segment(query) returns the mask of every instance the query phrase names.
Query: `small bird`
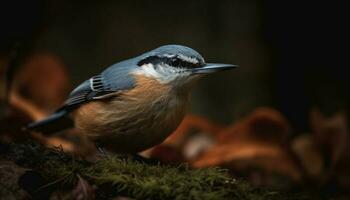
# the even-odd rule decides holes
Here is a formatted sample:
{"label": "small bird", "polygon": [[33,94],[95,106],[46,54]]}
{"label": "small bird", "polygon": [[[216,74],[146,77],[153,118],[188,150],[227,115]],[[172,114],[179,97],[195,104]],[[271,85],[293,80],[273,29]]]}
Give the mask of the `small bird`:
{"label": "small bird", "polygon": [[78,130],[80,135],[101,145],[106,148],[118,153],[137,153],[160,143],[175,130],[183,119],[189,101],[190,91],[196,81],[205,74],[231,69],[238,66],[229,64],[206,63],[201,55],[189,47],[178,45],[164,45],[134,58],[119,62],[109,67],[99,74],[85,81],[73,90],[61,108],[47,118],[30,124],[25,129],[48,134],[59,131],[75,126]]}

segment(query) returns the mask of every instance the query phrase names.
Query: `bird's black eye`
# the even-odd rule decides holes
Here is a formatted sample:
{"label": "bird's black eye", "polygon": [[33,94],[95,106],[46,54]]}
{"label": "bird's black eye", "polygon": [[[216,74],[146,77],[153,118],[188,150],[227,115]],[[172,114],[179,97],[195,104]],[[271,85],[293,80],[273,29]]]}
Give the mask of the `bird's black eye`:
{"label": "bird's black eye", "polygon": [[[178,57],[178,56],[171,57],[165,56],[150,56],[141,60],[137,63],[139,67],[145,64],[152,64],[155,66],[157,66],[159,64],[166,64],[173,67],[188,68],[193,68],[200,67],[202,64],[199,62],[195,63],[190,61],[184,60],[183,59]],[[192,59],[194,59],[193,57]]]}
{"label": "bird's black eye", "polygon": [[174,57],[171,61],[171,65],[175,67],[179,67],[181,65],[181,61],[179,59],[175,58]]}

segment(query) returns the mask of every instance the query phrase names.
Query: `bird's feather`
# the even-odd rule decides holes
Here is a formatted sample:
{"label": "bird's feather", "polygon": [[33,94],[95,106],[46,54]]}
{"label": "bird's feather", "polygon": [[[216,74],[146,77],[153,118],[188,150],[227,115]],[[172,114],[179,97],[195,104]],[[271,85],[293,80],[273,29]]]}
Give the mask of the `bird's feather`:
{"label": "bird's feather", "polygon": [[135,85],[134,77],[130,72],[138,66],[134,63],[129,60],[115,64],[108,68],[100,74],[93,77],[85,81],[72,91],[61,109],[67,110],[72,110],[76,108],[82,104],[93,100],[97,100],[109,98],[118,95],[122,91],[132,89]]}

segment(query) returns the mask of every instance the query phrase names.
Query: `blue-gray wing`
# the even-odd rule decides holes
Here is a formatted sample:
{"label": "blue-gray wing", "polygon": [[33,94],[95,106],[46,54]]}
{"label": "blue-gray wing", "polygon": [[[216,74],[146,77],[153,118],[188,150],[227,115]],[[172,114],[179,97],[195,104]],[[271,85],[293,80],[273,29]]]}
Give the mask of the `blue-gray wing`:
{"label": "blue-gray wing", "polygon": [[133,77],[130,73],[131,70],[134,69],[132,63],[125,61],[124,62],[115,64],[108,68],[100,74],[93,77],[85,81],[72,91],[61,109],[70,110],[74,109],[84,103],[94,100],[110,98],[110,97],[118,95],[120,92],[131,89],[135,86],[135,82]]}

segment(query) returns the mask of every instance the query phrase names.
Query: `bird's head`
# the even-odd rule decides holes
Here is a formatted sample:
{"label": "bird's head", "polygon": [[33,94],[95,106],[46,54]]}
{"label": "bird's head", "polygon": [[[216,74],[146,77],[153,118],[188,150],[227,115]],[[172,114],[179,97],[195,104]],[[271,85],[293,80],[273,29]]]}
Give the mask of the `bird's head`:
{"label": "bird's head", "polygon": [[139,74],[153,78],[157,80],[162,84],[169,84],[173,86],[183,86],[188,84],[186,83],[190,83],[202,76],[208,74],[230,69],[237,67],[238,66],[230,64],[210,63],[206,63],[203,57],[196,51],[188,47],[179,45],[165,45],[144,54],[138,57],[139,59],[137,63],[139,67],[138,72]]}

